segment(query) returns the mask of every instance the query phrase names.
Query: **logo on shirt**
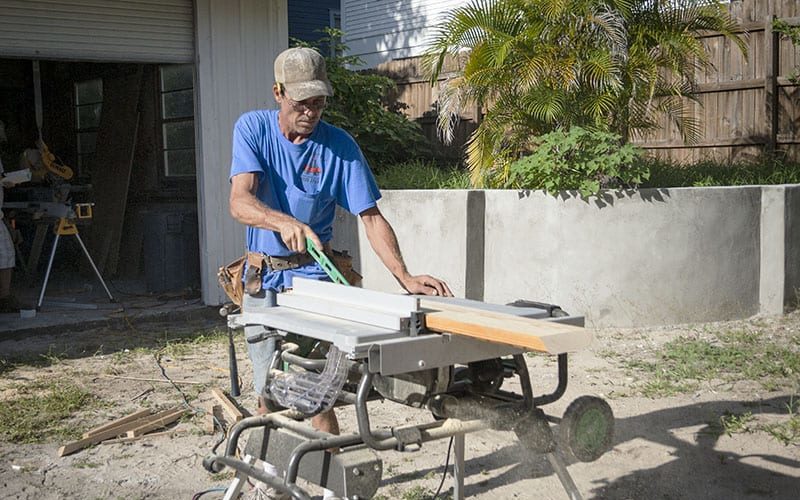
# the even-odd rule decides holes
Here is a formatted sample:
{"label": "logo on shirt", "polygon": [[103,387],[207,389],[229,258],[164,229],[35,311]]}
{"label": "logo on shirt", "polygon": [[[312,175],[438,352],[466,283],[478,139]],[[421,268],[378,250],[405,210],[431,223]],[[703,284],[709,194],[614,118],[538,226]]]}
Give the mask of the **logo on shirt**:
{"label": "logo on shirt", "polygon": [[319,185],[322,171],[319,160],[320,156],[317,154],[311,154],[303,168],[302,176],[301,174],[303,183],[309,185]]}

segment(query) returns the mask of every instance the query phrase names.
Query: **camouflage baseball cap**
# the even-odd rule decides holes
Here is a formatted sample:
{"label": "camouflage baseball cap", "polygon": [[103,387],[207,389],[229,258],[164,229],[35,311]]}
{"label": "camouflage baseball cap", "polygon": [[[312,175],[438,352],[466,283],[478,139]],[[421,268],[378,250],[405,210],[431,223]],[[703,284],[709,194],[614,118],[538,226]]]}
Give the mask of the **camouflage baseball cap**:
{"label": "camouflage baseball cap", "polygon": [[285,50],[275,58],[274,67],[275,81],[282,85],[290,98],[296,101],[302,101],[311,97],[324,96],[333,96],[333,89],[327,77],[326,67],[324,58],[316,51],[309,48],[298,47]]}

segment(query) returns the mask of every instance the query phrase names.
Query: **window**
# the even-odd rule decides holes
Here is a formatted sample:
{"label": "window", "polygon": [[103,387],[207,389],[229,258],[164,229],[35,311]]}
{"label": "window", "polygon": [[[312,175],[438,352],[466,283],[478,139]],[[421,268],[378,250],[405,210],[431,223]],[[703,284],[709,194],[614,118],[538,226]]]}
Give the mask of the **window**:
{"label": "window", "polygon": [[196,174],[195,166],[194,113],[193,65],[170,65],[160,67],[160,89],[161,111],[162,145],[164,175],[168,178],[193,178]]}
{"label": "window", "polygon": [[90,175],[95,160],[97,133],[100,123],[103,98],[103,79],[93,79],[75,83],[75,125],[76,135],[78,176],[85,177]]}

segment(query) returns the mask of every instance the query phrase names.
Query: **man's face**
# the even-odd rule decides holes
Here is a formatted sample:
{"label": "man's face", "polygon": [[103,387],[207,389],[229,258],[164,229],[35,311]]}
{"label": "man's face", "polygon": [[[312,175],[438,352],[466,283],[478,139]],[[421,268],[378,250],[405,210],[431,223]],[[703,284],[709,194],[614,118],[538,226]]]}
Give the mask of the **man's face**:
{"label": "man's face", "polygon": [[290,98],[285,92],[281,92],[276,85],[276,98],[280,107],[281,122],[287,127],[290,134],[297,134],[303,136],[307,136],[311,134],[321,118],[322,112],[327,104],[327,100],[326,96],[318,96],[309,98],[302,101],[296,101]]}

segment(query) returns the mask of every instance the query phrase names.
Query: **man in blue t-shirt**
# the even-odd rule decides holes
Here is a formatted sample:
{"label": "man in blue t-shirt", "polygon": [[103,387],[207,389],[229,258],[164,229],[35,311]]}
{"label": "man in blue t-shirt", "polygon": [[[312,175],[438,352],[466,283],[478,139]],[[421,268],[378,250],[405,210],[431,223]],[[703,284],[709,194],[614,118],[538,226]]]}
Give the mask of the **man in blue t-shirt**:
{"label": "man in blue t-shirt", "polygon": [[[453,296],[446,283],[429,275],[411,275],[403,260],[394,231],[377,207],[380,192],[360,148],[348,133],[321,120],[327,97],[334,94],[327,76],[324,59],[311,48],[292,48],[281,53],[275,60],[275,84],[272,91],[280,109],[251,111],[241,116],[234,127],[231,173],[230,212],[235,219],[247,226],[247,250],[267,255],[260,282],[253,288],[262,289],[244,297],[243,309],[249,311],[274,305],[274,294],[291,288],[293,276],[323,280],[329,278],[305,251],[307,236],[319,248],[326,247],[331,237],[336,204],[360,217],[371,245],[377,255],[403,288],[413,294]],[[247,344],[254,370],[254,385],[259,398],[259,411],[266,412],[262,396],[268,362],[275,348],[273,339]],[[312,425],[321,430],[338,434],[336,417],[331,410],[312,419]],[[264,336],[264,328],[248,327],[245,333],[250,341]]]}

